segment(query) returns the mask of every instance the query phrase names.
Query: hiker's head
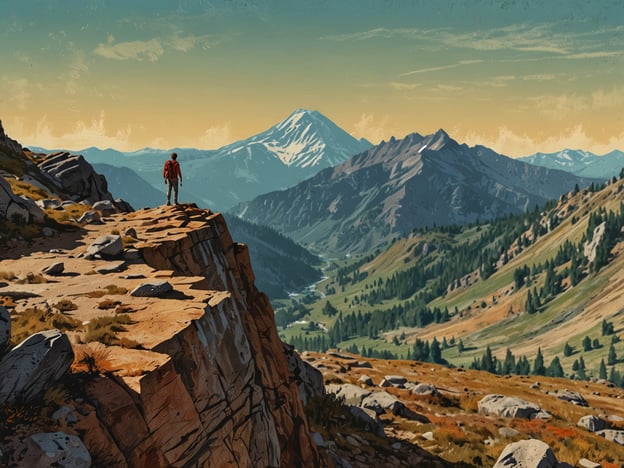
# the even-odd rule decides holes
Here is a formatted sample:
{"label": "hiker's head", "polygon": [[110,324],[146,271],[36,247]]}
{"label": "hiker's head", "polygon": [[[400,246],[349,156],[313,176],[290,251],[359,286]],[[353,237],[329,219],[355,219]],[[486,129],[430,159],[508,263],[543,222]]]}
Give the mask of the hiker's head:
{"label": "hiker's head", "polygon": [[176,154],[175,152],[171,154],[171,159],[176,160],[177,158],[177,152]]}

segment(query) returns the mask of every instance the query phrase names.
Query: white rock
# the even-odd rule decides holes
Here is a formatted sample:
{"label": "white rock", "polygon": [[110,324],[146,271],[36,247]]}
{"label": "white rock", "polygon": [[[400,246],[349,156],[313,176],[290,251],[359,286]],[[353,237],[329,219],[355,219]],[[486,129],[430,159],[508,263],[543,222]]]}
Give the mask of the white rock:
{"label": "white rock", "polygon": [[41,433],[30,436],[27,441],[27,450],[21,462],[22,465],[34,468],[40,468],[54,466],[72,468],[87,468],[91,466],[91,457],[88,451],[78,436],[70,435],[60,432],[53,433]]}
{"label": "white rock", "polygon": [[559,464],[557,460],[549,446],[543,442],[538,440],[524,440],[507,445],[499,457],[493,468],[557,468]]}

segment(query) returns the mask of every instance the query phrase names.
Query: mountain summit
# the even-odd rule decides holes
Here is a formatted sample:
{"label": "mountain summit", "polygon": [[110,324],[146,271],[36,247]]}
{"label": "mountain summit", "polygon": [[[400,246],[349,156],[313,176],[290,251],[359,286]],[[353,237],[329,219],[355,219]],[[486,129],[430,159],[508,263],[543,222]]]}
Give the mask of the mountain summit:
{"label": "mountain summit", "polygon": [[315,110],[297,109],[285,119],[269,129],[248,139],[233,144],[226,147],[228,151],[236,152],[238,147],[247,147],[258,144],[279,158],[279,160],[288,166],[303,168],[323,168],[338,165],[355,154],[369,149],[372,145],[364,139],[357,140],[335,124],[321,113]]}
{"label": "mountain summit", "polygon": [[[261,194],[294,186],[299,182],[316,174],[319,170],[337,165],[352,156],[371,148],[372,144],[363,139],[359,140],[351,136],[318,111],[297,109],[285,119],[261,133],[214,150],[205,150],[189,148],[173,148],[168,150],[146,149],[130,153],[122,153],[111,150],[86,149],[81,152],[89,162],[130,168],[158,189],[162,190],[162,165],[172,151],[178,152],[184,176],[183,200],[197,203],[215,210],[226,210],[243,201],[250,200]],[[137,206],[143,206],[138,200],[142,194],[137,193]],[[128,198],[133,203],[133,197],[129,193]]]}
{"label": "mountain summit", "polygon": [[350,250],[368,250],[397,235],[404,235],[416,227],[467,223],[525,211],[571,190],[577,182],[580,186],[590,185],[591,179],[583,179],[562,171],[547,169],[508,158],[482,146],[469,147],[454,140],[442,129],[426,137],[414,132],[401,140],[393,138],[351,158],[342,164],[322,171],[315,176],[285,191],[266,194],[238,207],[236,211],[245,219],[260,224],[269,224],[288,236],[319,251],[343,252]]}

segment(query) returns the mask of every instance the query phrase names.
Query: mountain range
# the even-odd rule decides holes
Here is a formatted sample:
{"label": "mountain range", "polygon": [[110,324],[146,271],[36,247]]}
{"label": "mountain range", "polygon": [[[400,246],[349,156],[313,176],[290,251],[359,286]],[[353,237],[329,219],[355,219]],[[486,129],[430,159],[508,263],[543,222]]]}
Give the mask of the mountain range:
{"label": "mountain range", "polygon": [[392,139],[353,157],[340,165],[327,169],[289,189],[265,194],[236,207],[235,213],[243,218],[259,224],[267,224],[315,250],[342,253],[352,250],[364,251],[372,249],[395,236],[409,233],[412,229],[424,226],[462,224],[499,217],[507,214],[524,212],[573,189],[575,185],[590,185],[591,179],[578,177],[564,171],[536,166],[501,155],[483,146],[468,147],[455,141],[442,129],[433,134],[425,136],[414,133],[401,140]]}
{"label": "mountain range", "polygon": [[[125,153],[110,149],[86,148],[79,151],[90,163],[129,168],[160,191],[163,187],[162,166],[172,152],[178,153],[183,175],[183,184],[180,197],[183,201],[195,202],[202,206],[221,211],[266,192],[287,188],[315,174],[320,170],[345,161],[350,157],[370,148],[372,144],[364,139],[358,140],[347,133],[318,111],[297,109],[285,119],[267,130],[247,139],[236,142],[216,150],[205,150],[190,148],[174,148],[167,150],[147,148],[138,151]],[[137,200],[144,195],[131,186],[125,188],[130,192],[125,196],[129,202],[139,206],[144,206]],[[51,152],[45,149],[32,147],[34,151]]]}
{"label": "mountain range", "polygon": [[553,169],[560,169],[582,177],[591,177],[605,180],[618,175],[624,166],[624,152],[617,150],[611,152],[603,155],[597,155],[593,153],[581,150],[565,149],[561,151],[553,153],[543,153],[539,152],[530,156],[519,158],[519,160],[532,164]]}

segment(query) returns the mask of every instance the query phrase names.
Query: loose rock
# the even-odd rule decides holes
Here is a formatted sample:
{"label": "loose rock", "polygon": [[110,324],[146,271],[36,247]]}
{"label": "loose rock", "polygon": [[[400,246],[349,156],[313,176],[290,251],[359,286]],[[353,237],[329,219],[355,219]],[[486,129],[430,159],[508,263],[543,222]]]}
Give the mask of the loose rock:
{"label": "loose rock", "polygon": [[59,467],[86,468],[90,467],[92,462],[90,454],[78,436],[66,434],[62,432],[56,432],[54,433],[41,433],[32,435],[28,438],[26,454],[21,461],[22,466],[38,467],[59,466]]}
{"label": "loose rock", "polygon": [[53,276],[61,275],[63,273],[64,269],[64,263],[62,262],[58,262],[53,264],[52,264],[42,270],[42,272],[48,275]]}
{"label": "loose rock", "polygon": [[494,468],[502,468],[506,467],[521,468],[558,468],[558,461],[549,446],[543,442],[538,440],[524,440],[518,442],[512,443],[506,446],[494,466]]}
{"label": "loose rock", "polygon": [[162,282],[146,283],[140,285],[133,290],[130,294],[135,297],[161,297],[173,290],[173,286],[167,281]]}
{"label": "loose rock", "polygon": [[592,415],[587,415],[580,418],[577,425],[586,429],[591,432],[595,432],[600,431],[607,428],[607,422],[599,417]]}

